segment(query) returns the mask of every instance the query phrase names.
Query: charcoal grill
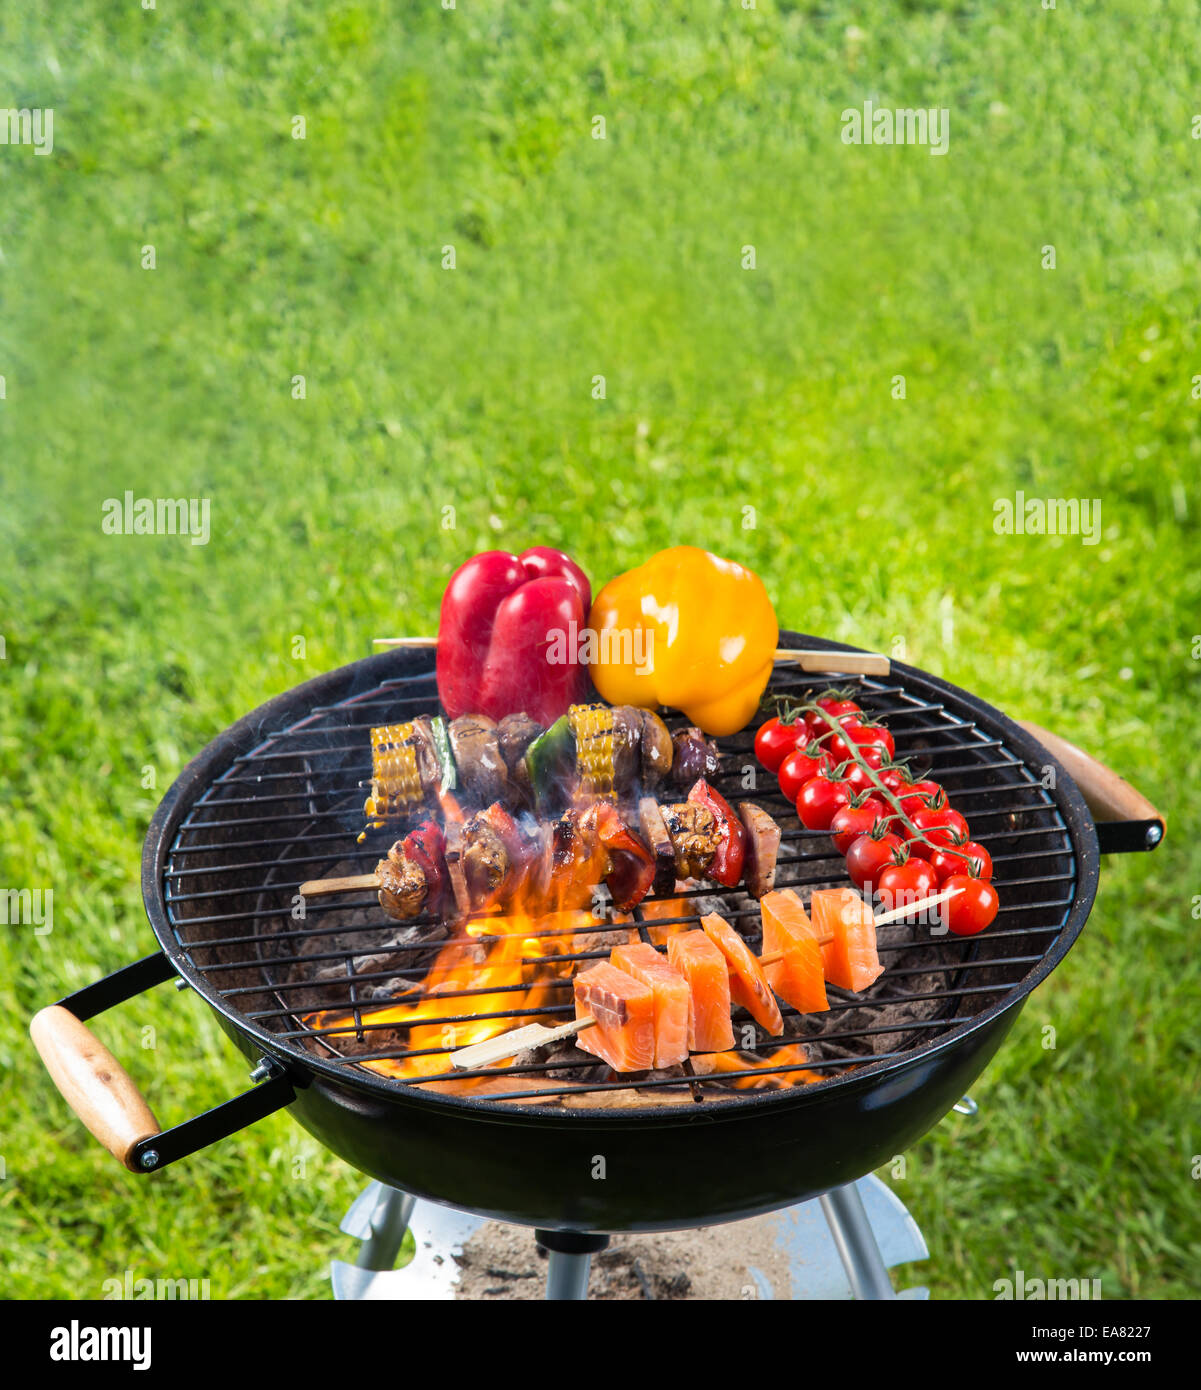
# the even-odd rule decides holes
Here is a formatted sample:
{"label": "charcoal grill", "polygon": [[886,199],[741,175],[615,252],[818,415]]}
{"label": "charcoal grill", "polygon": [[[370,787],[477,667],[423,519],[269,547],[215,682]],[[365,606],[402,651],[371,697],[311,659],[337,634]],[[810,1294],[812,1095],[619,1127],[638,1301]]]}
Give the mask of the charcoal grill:
{"label": "charcoal grill", "polygon": [[[650,1231],[705,1225],[774,1210],[851,1183],[911,1144],[958,1101],[1000,1045],[1030,992],[1056,967],[1078,937],[1095,898],[1101,849],[1151,848],[1164,828],[1153,807],[1082,755],[1074,765],[1125,820],[1097,826],[1079,788],[1044,743],[978,698],[899,662],[887,678],[820,678],[777,665],[765,699],[841,684],[894,731],[898,754],[940,781],[992,855],[1002,907],[990,931],[968,940],[905,927],[881,929],[883,976],[860,997],[831,989],[829,1014],[787,1017],[806,1060],[772,1061],[779,1043],[756,1028],[735,1069],[720,1077],[605,1079],[561,1058],[487,1070],[487,1094],[442,1094],[433,1083],[463,1076],[449,1068],[414,1080],[379,1074],[368,1063],[402,1063],[413,1055],[379,1015],[397,978],[421,981],[434,954],[421,940],[380,948],[381,931],[395,928],[368,894],[300,903],[297,890],[308,879],[370,871],[390,837],[359,843],[370,728],[437,709],[433,654],[407,648],[364,659],[287,692],[233,725],[188,765],[157,809],[144,846],[142,895],[160,950],[60,1001],[72,1024],[39,1044],[58,1083],[94,1133],[134,1172],[151,1173],[285,1105],[314,1135],[351,1164],[390,1187],[492,1218],[553,1232]],[[163,1131],[121,1069],[81,1022],[173,975],[203,996],[236,1046],[254,1063],[251,1089],[202,1115]],[[827,837],[804,829],[753,756],[750,730],[722,742],[722,790],[761,803],[784,827],[777,884],[802,891],[846,880]],[[682,894],[688,909],[669,920],[688,925],[716,906],[754,941],[758,908],[741,894],[705,885]],[[558,1002],[512,1010],[514,1019],[559,1022],[573,1014],[569,985]],[[354,1029],[320,1027],[321,1009],[352,1017]],[[854,650],[785,632],[783,645]],[[583,962],[607,953],[599,948],[568,957]]]}

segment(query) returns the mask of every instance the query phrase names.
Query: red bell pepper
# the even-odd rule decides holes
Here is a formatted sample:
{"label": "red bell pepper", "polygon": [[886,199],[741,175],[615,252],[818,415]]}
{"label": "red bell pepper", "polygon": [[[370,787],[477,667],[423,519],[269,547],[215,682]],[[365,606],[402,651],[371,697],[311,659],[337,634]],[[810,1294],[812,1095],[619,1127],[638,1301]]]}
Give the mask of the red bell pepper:
{"label": "red bell pepper", "polygon": [[[588,680],[587,668],[577,662],[569,640],[573,622],[577,632],[585,628],[591,601],[591,585],[582,571],[565,553],[546,547],[533,547],[519,555],[498,551],[483,552],[468,561],[453,574],[442,599],[437,660],[437,678],[440,701],[450,719],[472,712],[496,719],[523,711],[546,728],[572,704],[586,699]],[[552,664],[548,658],[555,632],[565,634],[555,655],[567,654],[569,660]]]}
{"label": "red bell pepper", "polygon": [[741,821],[721,794],[702,777],[696,781],[688,795],[688,801],[701,805],[711,811],[716,819],[720,835],[720,842],[712,863],[708,870],[708,877],[727,887],[736,887],[741,879],[745,855],[746,833]]}

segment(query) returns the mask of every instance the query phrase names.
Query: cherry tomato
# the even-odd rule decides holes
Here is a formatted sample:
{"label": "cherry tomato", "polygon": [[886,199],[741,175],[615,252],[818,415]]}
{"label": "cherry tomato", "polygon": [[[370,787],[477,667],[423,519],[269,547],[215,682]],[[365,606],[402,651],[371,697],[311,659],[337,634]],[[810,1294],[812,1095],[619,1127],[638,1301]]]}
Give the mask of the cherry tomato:
{"label": "cherry tomato", "polygon": [[860,888],[870,888],[877,883],[881,872],[892,862],[899,851],[903,851],[903,843],[898,835],[888,832],[860,835],[851,845],[846,853],[847,873]]}
{"label": "cherry tomato", "polygon": [[[877,788],[876,782],[859,762],[851,760],[847,762],[842,775],[855,791],[875,792]],[[858,748],[859,755],[870,768],[878,769],[883,761],[883,749],[875,745]]]}
{"label": "cherry tomato", "polygon": [[[815,702],[819,708],[832,718],[841,722],[846,716],[856,716],[861,713],[860,708],[854,701],[829,697],[821,697]],[[821,735],[830,732],[829,724],[819,715],[810,710],[804,717],[804,721],[814,734]]]}
{"label": "cherry tomato", "polygon": [[762,765],[771,772],[778,772],[785,758],[796,746],[802,746],[809,741],[810,733],[800,720],[790,723],[782,722],[777,716],[765,721],[756,734],[754,744],[755,753]]}
{"label": "cherry tomato", "polygon": [[926,840],[912,840],[909,847],[912,855],[929,860],[935,848],[951,846],[956,838],[966,840],[969,835],[967,822],[961,814],[948,805],[939,809],[920,807],[912,812],[909,817],[913,825],[925,835]]}
{"label": "cherry tomato", "polygon": [[861,750],[870,747],[881,747],[887,757],[892,757],[895,752],[895,743],[889,730],[881,725],[866,723],[857,723],[847,729],[845,738],[860,746]]}
{"label": "cherry tomato", "polygon": [[822,772],[806,781],[799,792],[796,804],[798,816],[804,826],[811,830],[828,831],[834,814],[849,802],[852,793],[845,783]]}
{"label": "cherry tomato", "polygon": [[911,783],[900,795],[902,808],[906,815],[911,816],[917,809],[932,805],[937,806],[945,803],[945,793],[939,784],[931,780],[923,780]]}
{"label": "cherry tomato", "polygon": [[880,774],[882,783],[895,795],[900,797],[909,792],[913,785],[913,781],[906,767],[898,764],[882,767]]}
{"label": "cherry tomato", "polygon": [[889,863],[880,872],[876,892],[886,911],[920,902],[935,893],[938,883],[937,876],[930,864],[919,858],[910,857],[899,863]]}
{"label": "cherry tomato", "polygon": [[841,732],[836,733],[827,727],[818,730],[814,737],[815,742],[820,742],[831,757],[832,761],[837,764],[851,757],[851,744],[845,736],[849,730],[858,726],[855,716],[847,716],[840,724]]}
{"label": "cherry tomato", "polygon": [[992,860],[988,850],[977,841],[969,840],[962,843],[939,848],[930,855],[929,862],[942,883],[951,877],[968,873],[990,882],[993,874]]}
{"label": "cherry tomato", "polygon": [[963,936],[971,936],[983,931],[994,921],[1000,906],[996,890],[990,882],[963,874],[950,876],[941,886],[945,889],[962,889],[959,894],[942,904],[943,919],[952,933]]}
{"label": "cherry tomato", "polygon": [[830,831],[836,850],[845,855],[855,839],[864,834],[870,834],[878,822],[883,823],[889,814],[885,804],[876,797],[869,796],[856,802],[851,802],[836,811],[831,821]]}
{"label": "cherry tomato", "polygon": [[804,783],[832,766],[827,755],[814,744],[806,748],[796,748],[784,760],[779,769],[778,777],[781,791],[788,801],[795,803]]}

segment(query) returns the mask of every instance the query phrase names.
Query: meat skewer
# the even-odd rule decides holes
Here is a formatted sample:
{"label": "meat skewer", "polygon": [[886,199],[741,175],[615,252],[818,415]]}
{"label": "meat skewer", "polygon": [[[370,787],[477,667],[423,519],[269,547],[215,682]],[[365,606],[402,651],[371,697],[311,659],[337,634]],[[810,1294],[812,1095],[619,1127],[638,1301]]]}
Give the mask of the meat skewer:
{"label": "meat skewer", "polygon": [[756,897],[771,889],[781,832],[772,819],[753,803],[740,803],[741,818],[700,778],[685,802],[662,805],[645,796],[639,804],[640,834],[631,829],[611,803],[600,797],[566,811],[551,827],[540,822],[528,833],[499,801],[463,821],[456,805],[450,801],[446,836],[428,819],[392,846],[373,874],[308,881],[299,886],[302,897],[374,888],[386,913],[402,921],[447,904],[445,888],[451,886],[458,915],[485,909],[513,895],[519,884],[532,889],[534,899],[564,907],[583,906],[603,878],[618,909],[630,910],[654,888],[662,895],[672,892],[677,879],[701,879],[709,874],[732,887],[745,860],[716,867],[731,834],[751,848],[745,858],[747,891]]}
{"label": "meat skewer", "polygon": [[[654,989],[643,972],[634,975],[618,961],[629,961],[632,953],[639,950],[654,951],[653,947],[622,946],[614,949],[609,962],[601,962],[576,976],[577,1010],[580,1006],[580,980],[593,975],[584,997],[585,1010],[572,1021],[551,1028],[538,1024],[525,1025],[482,1042],[451,1051],[449,1060],[453,1069],[470,1070],[489,1067],[515,1054],[570,1038],[598,1026],[612,1033],[613,1023],[621,1021],[622,1004],[637,1009],[639,1057],[654,1051],[658,1036],[653,1030],[649,1044],[646,1037],[647,1019],[655,1017]],[[917,914],[948,900],[963,890],[955,888],[872,917],[876,927]],[[677,965],[689,952],[677,945],[674,955],[671,946],[690,937],[707,937],[705,932],[688,932],[668,939],[668,966]],[[784,963],[789,953],[788,947],[755,958],[742,943],[756,969]],[[733,1034],[723,1047],[693,1046],[697,1038],[695,1017],[689,1028],[689,1051],[722,1051],[733,1047]],[[645,987],[636,993],[618,977],[624,974]],[[814,944],[824,946],[836,940],[833,932],[814,938]],[[695,1011],[694,977],[686,970],[679,970],[689,984]],[[611,1049],[587,1048],[610,1063]],[[645,1070],[652,1064],[648,1061],[642,1066],[614,1066],[614,1070]],[[703,920],[720,922],[733,937],[738,935],[715,914]],[[714,1041],[713,1035],[705,1034],[704,1043]],[[648,1014],[646,991],[652,996]],[[732,995],[727,985],[727,1009]],[[715,1040],[723,1041],[724,1029]]]}
{"label": "meat skewer", "polygon": [[[797,663],[805,672],[880,675],[887,676],[890,672],[890,660],[882,654],[827,651],[823,649],[799,649],[777,648],[774,653],[774,661]],[[373,645],[407,648],[436,648],[439,642],[436,637],[373,638]]]}
{"label": "meat skewer", "polygon": [[[609,802],[638,788],[652,791],[671,776],[695,771],[698,779],[689,798],[718,767],[718,749],[697,729],[687,728],[672,735],[655,713],[632,706],[572,705],[567,714],[545,731],[522,711],[496,722],[481,715],[464,715],[447,725],[440,716],[421,716],[404,724],[375,726],[370,729],[373,775],[364,810],[373,826],[420,816],[423,835],[435,803],[446,813],[447,835],[440,847],[447,873],[430,875],[426,855],[414,853],[411,836],[395,843],[373,873],[309,881],[300,886],[304,896],[377,888],[382,908],[399,921],[411,919],[427,907],[436,911],[446,878],[460,917],[496,902],[520,875],[509,875],[508,865],[526,858],[529,847],[507,808],[536,808],[544,814],[571,787],[573,802]],[[662,807],[644,796],[640,822],[653,850],[605,809],[594,817],[597,833],[613,865],[606,877],[617,906],[633,906],[657,881],[662,892],[674,887],[676,854],[662,812],[671,814],[678,833],[710,831],[709,820],[689,808]],[[756,869],[749,890],[764,892],[761,858],[773,865],[780,837],[769,817],[760,812],[738,839],[749,834],[764,853],[751,852]],[[698,872],[723,853],[704,833],[695,847]],[[487,808],[464,824],[457,793]],[[568,827],[556,826],[556,855]],[[564,870],[557,861],[548,867],[548,887],[555,869]],[[422,879],[429,880],[429,893],[422,895]]]}

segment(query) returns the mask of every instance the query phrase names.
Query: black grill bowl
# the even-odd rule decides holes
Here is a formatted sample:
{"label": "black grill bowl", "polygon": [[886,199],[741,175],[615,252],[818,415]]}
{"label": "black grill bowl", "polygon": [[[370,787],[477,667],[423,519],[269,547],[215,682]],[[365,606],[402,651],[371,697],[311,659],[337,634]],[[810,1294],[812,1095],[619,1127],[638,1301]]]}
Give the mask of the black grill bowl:
{"label": "black grill bowl", "polygon": [[[605,1087],[592,1087],[598,1107],[564,1109],[528,1088],[539,1069],[516,1075],[512,1100],[445,1095],[371,1071],[316,1041],[298,1018],[302,998],[281,966],[304,933],[367,922],[370,909],[336,904],[321,910],[342,915],[291,920],[292,895],[304,879],[372,868],[375,848],[359,845],[368,726],[436,708],[431,652],[406,650],[374,656],[317,678],[271,701],[227,730],[188,765],[164,799],[147,834],[142,890],[151,925],[173,968],[211,1005],[225,1031],[247,1058],[283,1069],[296,1091],[290,1110],[301,1124],[354,1167],[392,1186],[495,1219],[551,1229],[609,1232],[691,1228],[777,1209],[863,1176],[912,1144],[961,1097],[994,1055],[1030,992],[1061,960],[1082,929],[1096,893],[1099,857],[1094,823],[1073,781],[1040,744],[997,710],[932,676],[896,663],[887,680],[813,678],[779,665],[768,695],[852,682],[863,705],[886,713],[899,749],[943,782],[995,859],[1003,913],[983,937],[899,946],[888,970],[863,1000],[832,994],[833,1014],[809,1017],[822,1081],[771,1091],[745,1090],[698,1102],[604,1109]],[[844,874],[826,839],[801,830],[761,769],[759,790],[739,792],[743,768],[751,765],[750,731],[724,743],[723,775],[732,793],[751,796],[783,822],[786,843],[779,879],[799,887],[840,881]],[[369,1026],[372,1011],[357,982],[332,987]],[[888,1000],[913,1008],[913,1025],[878,1024]],[[785,632],[782,645],[850,649]]]}

